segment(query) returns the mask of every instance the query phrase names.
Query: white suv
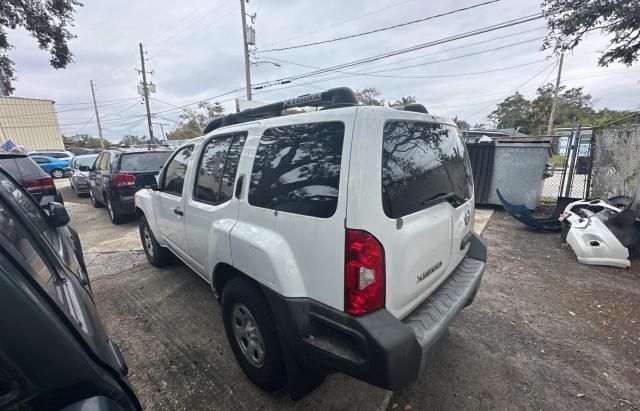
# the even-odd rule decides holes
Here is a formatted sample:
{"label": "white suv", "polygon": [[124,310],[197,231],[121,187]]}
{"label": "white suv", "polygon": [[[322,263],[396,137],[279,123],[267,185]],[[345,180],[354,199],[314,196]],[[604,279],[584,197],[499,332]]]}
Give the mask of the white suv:
{"label": "white suv", "polygon": [[[351,89],[339,88],[225,116],[212,121],[203,136],[183,144],[166,163],[153,187],[137,192],[135,200],[145,252],[152,265],[163,266],[174,253],[212,286],[213,292],[220,298],[227,337],[239,364],[251,380],[265,390],[276,390],[288,381],[292,398],[299,398],[313,389],[327,373],[340,372],[393,391],[414,383],[458,312],[474,299],[485,267],[486,247],[472,231],[474,218],[473,183],[467,151],[452,120],[429,115],[423,105],[410,105],[402,110],[384,107],[359,106]],[[280,117],[281,110],[299,106],[322,106],[324,110]]]}

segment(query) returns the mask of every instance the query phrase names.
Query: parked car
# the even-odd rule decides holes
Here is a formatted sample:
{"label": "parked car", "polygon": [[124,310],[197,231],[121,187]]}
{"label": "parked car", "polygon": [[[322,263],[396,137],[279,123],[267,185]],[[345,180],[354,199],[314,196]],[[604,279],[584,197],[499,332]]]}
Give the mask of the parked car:
{"label": "parked car", "polygon": [[98,154],[91,154],[89,155],[80,155],[75,157],[70,163],[71,173],[70,180],[70,184],[72,188],[78,196],[89,194],[89,173],[94,164]]}
{"label": "parked car", "polygon": [[0,394],[0,409],[139,410],[141,406],[127,380],[127,365],[117,345],[107,335],[96,310],[78,236],[68,225],[69,217],[63,205],[52,201],[44,211],[25,190],[0,165],[0,313]]}
{"label": "parked car", "polygon": [[93,206],[97,208],[106,206],[113,224],[123,223],[129,216],[135,215],[134,196],[137,191],[153,183],[157,174],[171,154],[169,150],[151,150],[141,149],[131,150],[116,149],[105,151],[98,156],[90,173],[90,188],[89,192]]}
{"label": "parked car", "polygon": [[2,167],[28,191],[41,206],[45,206],[54,201],[63,203],[62,196],[56,187],[53,178],[42,170],[35,161],[26,154],[14,153],[0,153],[0,167]]}
{"label": "parked car", "polygon": [[[428,114],[423,105],[407,105],[403,110],[386,107],[359,106],[352,90],[341,88],[271,104],[215,119],[207,127],[203,138],[188,142],[174,152],[157,177],[157,185],[139,191],[135,196],[141,239],[148,261],[162,267],[174,254],[210,283],[221,304],[226,334],[236,359],[250,380],[265,390],[277,390],[288,380],[291,397],[300,398],[321,381],[326,373],[342,372],[385,389],[398,390],[414,382],[429,362],[458,312],[473,301],[485,269],[486,247],[473,231],[474,213],[473,184],[469,158],[453,121]],[[323,106],[323,110],[280,117],[282,109],[302,106]]]}
{"label": "parked car", "polygon": [[30,151],[28,154],[30,155],[41,156],[53,157],[59,160],[64,160],[71,161],[75,155],[71,151],[57,150],[38,150],[34,151]]}
{"label": "parked car", "polygon": [[30,155],[31,158],[46,172],[54,178],[61,178],[67,176],[71,174],[71,170],[69,166],[69,160],[60,160],[52,157],[35,155]]}

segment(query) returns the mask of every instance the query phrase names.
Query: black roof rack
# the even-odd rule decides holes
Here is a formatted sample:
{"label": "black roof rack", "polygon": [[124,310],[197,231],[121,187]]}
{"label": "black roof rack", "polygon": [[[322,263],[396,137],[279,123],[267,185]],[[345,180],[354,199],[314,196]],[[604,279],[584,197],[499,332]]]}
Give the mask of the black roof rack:
{"label": "black roof rack", "polygon": [[311,94],[302,95],[298,97],[269,104],[255,108],[245,110],[239,113],[234,113],[216,118],[208,124],[203,133],[206,134],[218,128],[231,125],[268,118],[280,116],[285,109],[297,107],[323,107],[324,110],[329,109],[353,106],[359,105],[355,94],[350,88],[344,87],[338,87],[322,92]]}
{"label": "black roof rack", "polygon": [[420,113],[429,114],[428,111],[425,106],[421,104],[413,103],[413,104],[404,105],[403,110],[406,111],[416,112]]}

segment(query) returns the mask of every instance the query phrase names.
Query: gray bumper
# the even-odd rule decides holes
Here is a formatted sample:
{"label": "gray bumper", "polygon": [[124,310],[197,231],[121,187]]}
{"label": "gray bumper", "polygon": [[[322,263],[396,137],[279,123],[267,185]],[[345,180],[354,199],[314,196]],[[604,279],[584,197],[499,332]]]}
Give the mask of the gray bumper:
{"label": "gray bumper", "polygon": [[481,260],[473,258],[468,255],[461,262],[456,269],[438,289],[432,296],[431,301],[426,301],[405,318],[402,322],[412,330],[422,350],[420,365],[420,373],[424,370],[433,353],[437,349],[438,343],[447,333],[449,325],[462,309],[474,298],[480,284],[486,263]]}

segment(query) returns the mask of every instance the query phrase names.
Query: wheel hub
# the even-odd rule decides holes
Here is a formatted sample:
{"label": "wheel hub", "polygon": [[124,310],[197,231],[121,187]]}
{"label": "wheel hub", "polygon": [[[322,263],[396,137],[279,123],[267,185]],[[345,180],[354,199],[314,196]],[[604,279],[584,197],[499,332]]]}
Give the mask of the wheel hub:
{"label": "wheel hub", "polygon": [[261,368],[264,364],[266,356],[263,339],[255,318],[246,306],[240,303],[236,303],[232,308],[232,325],[235,339],[243,354],[248,361],[256,368]]}

